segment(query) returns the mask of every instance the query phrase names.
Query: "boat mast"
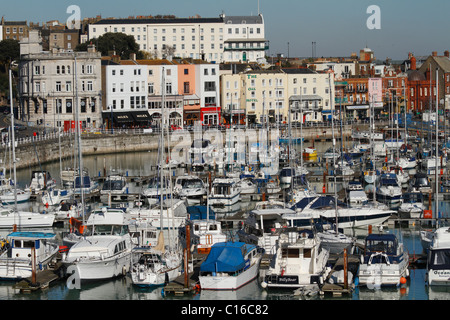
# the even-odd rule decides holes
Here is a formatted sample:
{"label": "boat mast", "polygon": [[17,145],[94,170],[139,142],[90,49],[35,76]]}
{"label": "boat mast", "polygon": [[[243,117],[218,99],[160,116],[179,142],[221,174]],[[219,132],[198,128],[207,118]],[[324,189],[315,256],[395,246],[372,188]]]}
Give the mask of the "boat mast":
{"label": "boat mast", "polygon": [[[439,68],[437,68],[436,71],[436,122],[435,143],[435,150],[436,154],[435,165],[435,204],[436,208],[435,217],[438,218],[439,212],[438,194],[439,192],[439,177],[438,172],[439,166],[438,168],[439,161],[438,163],[439,158],[438,156],[439,152],[438,143],[439,139],[438,135],[439,121],[439,116],[438,112],[439,106],[439,93],[438,80],[439,82],[438,74]],[[431,111],[430,113],[430,120],[431,118]],[[431,95],[431,90],[430,93]]]}
{"label": "boat mast", "polygon": [[11,139],[10,139],[12,146],[12,159],[13,167],[14,187],[14,206],[16,213],[17,211],[17,190],[16,167],[15,146],[15,140],[14,119],[13,97],[12,73],[12,70],[10,68],[9,73],[9,79],[10,101],[10,105],[11,127]]}
{"label": "boat mast", "polygon": [[334,156],[336,152],[336,142],[334,130],[334,117],[335,109],[332,102],[332,96],[331,89],[332,91],[331,80],[331,75],[329,72],[330,97],[331,114],[332,132],[333,156],[334,178],[334,186],[335,208],[335,227],[336,235],[338,232],[338,208],[337,203],[338,199],[337,194],[337,189],[336,185],[337,181],[336,176],[336,157]]}
{"label": "boat mast", "polygon": [[78,93],[77,70],[77,60],[74,54],[74,65],[75,75],[74,73],[75,81],[75,123],[77,140],[79,164],[80,186],[80,192],[82,207],[82,214],[83,224],[85,223],[85,219],[84,192],[84,183],[82,157],[81,134],[79,117],[78,102]]}

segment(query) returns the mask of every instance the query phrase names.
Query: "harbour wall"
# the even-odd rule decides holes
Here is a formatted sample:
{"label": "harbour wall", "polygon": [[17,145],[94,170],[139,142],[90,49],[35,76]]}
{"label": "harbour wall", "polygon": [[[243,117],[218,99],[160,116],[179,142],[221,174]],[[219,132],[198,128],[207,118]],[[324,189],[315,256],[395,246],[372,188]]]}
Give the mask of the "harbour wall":
{"label": "harbour wall", "polygon": [[[134,152],[146,152],[158,150],[159,140],[159,133],[145,133],[133,131],[116,132],[112,134],[98,133],[85,133],[81,135],[82,145],[82,152],[83,156],[101,155]],[[51,162],[59,161],[60,155],[59,139],[56,137],[46,139],[42,137],[38,139],[31,139],[25,142],[16,143],[15,154],[16,152],[16,168],[20,169],[33,167]],[[302,133],[305,143],[313,141],[323,141],[331,139],[333,135],[331,127],[313,127],[311,128],[302,128]],[[61,159],[73,157],[76,149],[76,143],[73,135],[67,135],[61,138]],[[10,150],[8,146],[3,144],[0,149],[0,153],[6,161],[2,165],[8,170],[11,166],[8,160]],[[182,141],[181,134],[175,139],[171,136],[165,142],[166,146],[169,141],[171,148]],[[254,129],[253,134],[247,134],[249,143],[256,142],[259,136],[258,131]],[[349,137],[351,133],[352,127],[347,125],[343,130],[342,137]],[[294,128],[292,131],[292,137],[300,137],[300,128]],[[227,137],[226,132],[222,131],[223,143]],[[335,136],[338,141],[340,137],[335,128]],[[193,141],[195,135],[191,132],[191,136],[189,141]],[[206,131],[205,136],[213,134],[211,131]]]}

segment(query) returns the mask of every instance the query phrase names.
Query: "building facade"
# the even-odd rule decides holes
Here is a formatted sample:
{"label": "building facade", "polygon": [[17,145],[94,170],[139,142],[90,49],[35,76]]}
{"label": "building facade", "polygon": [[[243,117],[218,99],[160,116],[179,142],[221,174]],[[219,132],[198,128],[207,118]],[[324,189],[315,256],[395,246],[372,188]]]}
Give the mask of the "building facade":
{"label": "building facade", "polygon": [[44,51],[32,41],[26,41],[21,44],[21,57],[19,65],[19,80],[20,118],[28,123],[39,126],[44,131],[59,127],[66,129],[74,128],[76,111],[78,110],[78,118],[83,128],[99,128],[102,124],[100,108],[101,104],[101,55],[91,46],[87,52],[70,53],[66,52],[52,52]]}
{"label": "building facade", "polygon": [[[221,91],[224,119],[232,119],[232,124],[268,124],[272,125],[289,123],[289,110],[292,122],[320,122],[328,119],[334,106],[333,102],[335,94],[333,73],[320,73],[304,68],[300,69],[280,69],[260,71],[253,70],[234,74],[225,74],[221,76]],[[292,109],[290,105],[292,100],[298,101]]]}
{"label": "building facade", "polygon": [[149,52],[155,59],[175,57],[197,59],[213,62],[234,61],[255,61],[264,57],[264,53],[268,48],[265,38],[264,23],[262,15],[237,17],[227,17],[223,14],[216,18],[201,18],[197,17],[187,18],[153,18],[119,19],[102,19],[88,26],[88,33],[90,41],[108,32],[117,33],[125,33],[134,37],[141,50]]}
{"label": "building facade", "polygon": [[11,39],[20,41],[28,37],[29,29],[28,24],[27,26],[27,21],[5,21],[3,17],[1,21],[2,29],[2,34],[3,40],[7,39]]}

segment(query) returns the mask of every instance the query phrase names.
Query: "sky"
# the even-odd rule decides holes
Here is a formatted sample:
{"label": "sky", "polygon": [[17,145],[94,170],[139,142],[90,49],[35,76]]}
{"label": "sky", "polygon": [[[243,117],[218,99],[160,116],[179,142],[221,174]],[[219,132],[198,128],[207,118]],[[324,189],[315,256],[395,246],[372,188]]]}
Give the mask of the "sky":
{"label": "sky", "polygon": [[[409,51],[418,56],[427,56],[436,50],[440,56],[446,50],[450,50],[450,20],[447,15],[450,10],[450,1],[446,0],[316,0],[259,0],[259,7],[265,21],[266,38],[270,44],[269,55],[283,54],[292,57],[310,57],[312,53],[312,42],[316,43],[316,57],[346,57],[367,47],[373,50],[376,58],[382,60],[389,58],[395,60],[407,59]],[[107,0],[38,0],[7,1],[7,5],[0,6],[0,14],[7,20],[26,20],[30,22],[43,22],[56,19],[64,23],[71,16],[72,12],[67,13],[67,8],[71,5],[77,5],[80,9],[82,18],[97,16],[123,18],[130,16],[145,15],[170,14],[181,18],[193,16],[197,14],[203,17],[218,17],[222,12],[228,15],[258,15],[258,0]],[[378,29],[368,29],[367,20],[377,23]],[[368,7],[373,5],[379,7],[379,15],[370,10],[367,14]]]}

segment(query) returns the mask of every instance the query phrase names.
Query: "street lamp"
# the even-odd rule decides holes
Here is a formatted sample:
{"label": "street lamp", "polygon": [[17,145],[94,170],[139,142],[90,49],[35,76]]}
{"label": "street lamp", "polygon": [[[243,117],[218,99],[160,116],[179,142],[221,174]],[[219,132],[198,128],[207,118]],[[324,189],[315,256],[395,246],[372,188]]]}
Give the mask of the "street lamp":
{"label": "street lamp", "polygon": [[109,105],[108,108],[109,108],[111,112],[110,115],[110,120],[111,132],[113,135],[113,109],[112,105]]}

